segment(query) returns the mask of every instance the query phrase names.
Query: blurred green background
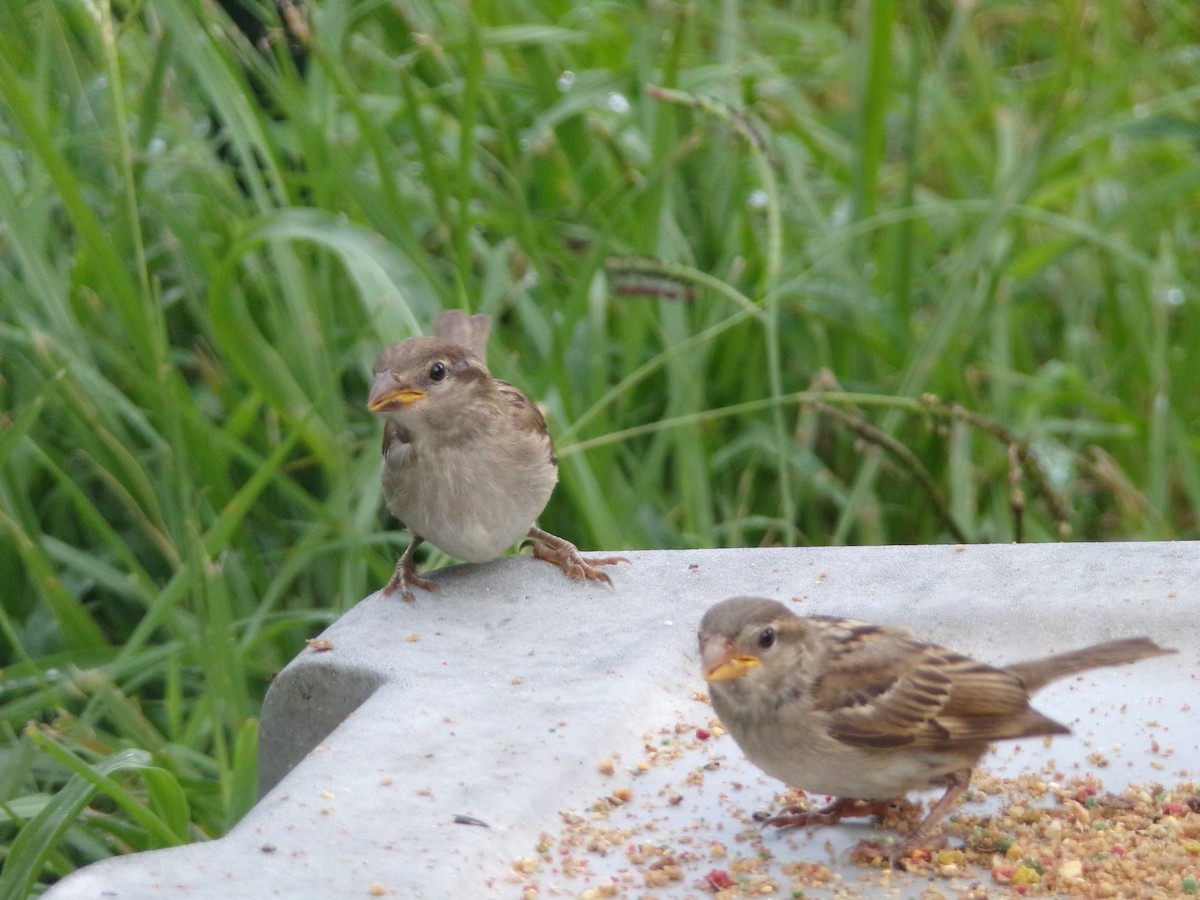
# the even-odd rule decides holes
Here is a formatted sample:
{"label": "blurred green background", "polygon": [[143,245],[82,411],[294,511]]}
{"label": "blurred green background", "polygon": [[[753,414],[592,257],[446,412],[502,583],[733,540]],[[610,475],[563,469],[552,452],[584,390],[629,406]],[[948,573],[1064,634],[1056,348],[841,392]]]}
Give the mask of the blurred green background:
{"label": "blurred green background", "polygon": [[443,306],[493,314],[492,369],[543,404],[562,459],[562,483],[540,523],[587,549],[1196,537],[1200,497],[1200,5],[1191,0],[998,2],[568,2],[564,0],[272,3],[199,0],[6,0],[0,13],[0,898],[21,897],[97,857],[222,835],[255,801],[256,714],[270,677],[334,616],[386,582],[405,538],[382,508],[378,476],[381,425],[364,411],[370,362],[384,345],[424,331]]}

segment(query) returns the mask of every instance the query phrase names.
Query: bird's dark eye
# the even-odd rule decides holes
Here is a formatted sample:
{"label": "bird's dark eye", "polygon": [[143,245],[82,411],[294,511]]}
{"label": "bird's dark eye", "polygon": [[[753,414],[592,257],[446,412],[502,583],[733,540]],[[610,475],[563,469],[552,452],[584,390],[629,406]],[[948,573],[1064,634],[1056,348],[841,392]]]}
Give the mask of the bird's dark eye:
{"label": "bird's dark eye", "polygon": [[758,645],[764,650],[772,647],[776,639],[776,633],[774,627],[767,627],[761,631],[758,637]]}
{"label": "bird's dark eye", "polygon": [[432,366],[429,372],[429,377],[432,381],[437,382],[443,381],[447,374],[445,365],[439,361]]}

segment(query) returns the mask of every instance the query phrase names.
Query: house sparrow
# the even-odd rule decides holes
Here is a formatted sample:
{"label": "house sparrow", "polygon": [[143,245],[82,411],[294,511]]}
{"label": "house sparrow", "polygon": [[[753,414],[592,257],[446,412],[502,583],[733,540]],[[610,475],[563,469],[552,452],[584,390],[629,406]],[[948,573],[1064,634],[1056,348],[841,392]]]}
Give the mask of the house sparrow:
{"label": "house sparrow", "polygon": [[1117,640],[1062,654],[995,668],[943,647],[921,641],[906,628],[873,625],[830,616],[797,616],[778,601],[738,596],[717,603],[703,616],[698,634],[702,668],[716,713],[751,763],[791,786],[837,799],[817,812],[790,806],[765,822],[778,827],[833,824],[848,816],[882,815],[909,791],[944,786],[946,790],[914,832],[889,852],[866,840],[853,851],[855,859],[902,861],[965,794],[973,768],[992,741],[1068,733],[1070,729],[1029,707],[1029,695],[1049,683],[1088,670],[1174,653],[1145,637]]}
{"label": "house sparrow", "polygon": [[385,417],[382,476],[383,492],[388,509],[408,527],[413,536],[383,593],[399,592],[406,601],[413,602],[412,586],[434,591],[437,584],[415,575],[414,552],[426,540],[453,557],[470,562],[489,562],[523,537],[531,539],[535,556],[560,566],[569,577],[612,583],[601,567],[625,560],[619,556],[585,560],[574,545],[535,526],[557,482],[557,461],[544,418],[534,404],[518,389],[492,377],[485,362],[490,316],[468,316],[457,310],[442,312],[435,324],[436,337],[411,339],[385,348],[375,363],[367,409]]}

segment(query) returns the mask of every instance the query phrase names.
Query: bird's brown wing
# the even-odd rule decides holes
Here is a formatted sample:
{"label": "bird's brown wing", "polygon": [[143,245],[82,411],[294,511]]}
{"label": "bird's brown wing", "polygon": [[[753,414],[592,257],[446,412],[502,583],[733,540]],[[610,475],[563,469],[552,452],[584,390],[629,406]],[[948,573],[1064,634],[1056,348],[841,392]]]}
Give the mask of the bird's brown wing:
{"label": "bird's brown wing", "polygon": [[937,717],[937,723],[946,730],[950,743],[974,743],[1034,736],[1070,733],[1069,729],[1030,707],[1028,691],[1022,681],[1008,670],[996,669],[963,657],[967,661],[952,672],[953,688],[951,697]]}
{"label": "bird's brown wing", "polygon": [[1027,695],[1018,678],[958,653],[916,640],[909,631],[854,623],[827,662],[827,670],[814,686],[814,704],[832,717],[831,734],[848,745],[880,748],[918,746],[947,748],[1033,734],[1057,733],[1067,730],[1029,708]]}
{"label": "bird's brown wing", "polygon": [[555,466],[557,462],[547,424],[536,404],[517,388],[506,382],[495,379],[494,384],[507,403],[512,416],[520,422],[520,430],[545,437],[549,452],[549,461]]}
{"label": "bird's brown wing", "polygon": [[895,747],[913,744],[950,698],[950,680],[928,661],[928,647],[917,640],[906,630],[833,619],[820,620],[820,625],[834,632],[824,645],[830,648],[820,676],[813,685],[813,699],[816,709],[830,714],[832,735],[845,743],[861,746]]}

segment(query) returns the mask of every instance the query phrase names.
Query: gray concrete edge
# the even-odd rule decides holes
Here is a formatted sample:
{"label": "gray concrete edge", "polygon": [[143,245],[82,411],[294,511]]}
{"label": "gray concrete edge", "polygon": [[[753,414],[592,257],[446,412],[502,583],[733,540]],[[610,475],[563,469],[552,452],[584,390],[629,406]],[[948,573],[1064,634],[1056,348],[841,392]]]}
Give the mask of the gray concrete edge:
{"label": "gray concrete edge", "polygon": [[[614,589],[568,581],[556,569],[526,557],[438,571],[438,594],[419,592],[415,606],[373,594],[325,630],[329,651],[303,650],[275,681],[263,705],[260,775],[266,796],[227,836],[219,840],[103,861],[76,872],[46,895],[56,898],[157,897],[166,892],[198,897],[365,896],[379,888],[403,897],[515,896],[505,876],[513,859],[531,854],[541,831],[553,827],[564,810],[583,808],[612,786],[596,766],[603,757],[639,758],[645,734],[697,711],[691,694],[704,688],[696,671],[693,631],[706,607],[725,596],[748,593],[784,599],[799,610],[911,625],[923,636],[997,663],[1141,632],[1186,650],[1180,664],[1195,674],[1200,600],[1200,544],[1182,543],[1080,544],[629,552],[632,562],[613,571]],[[492,827],[455,824],[456,814],[477,817]]]}

